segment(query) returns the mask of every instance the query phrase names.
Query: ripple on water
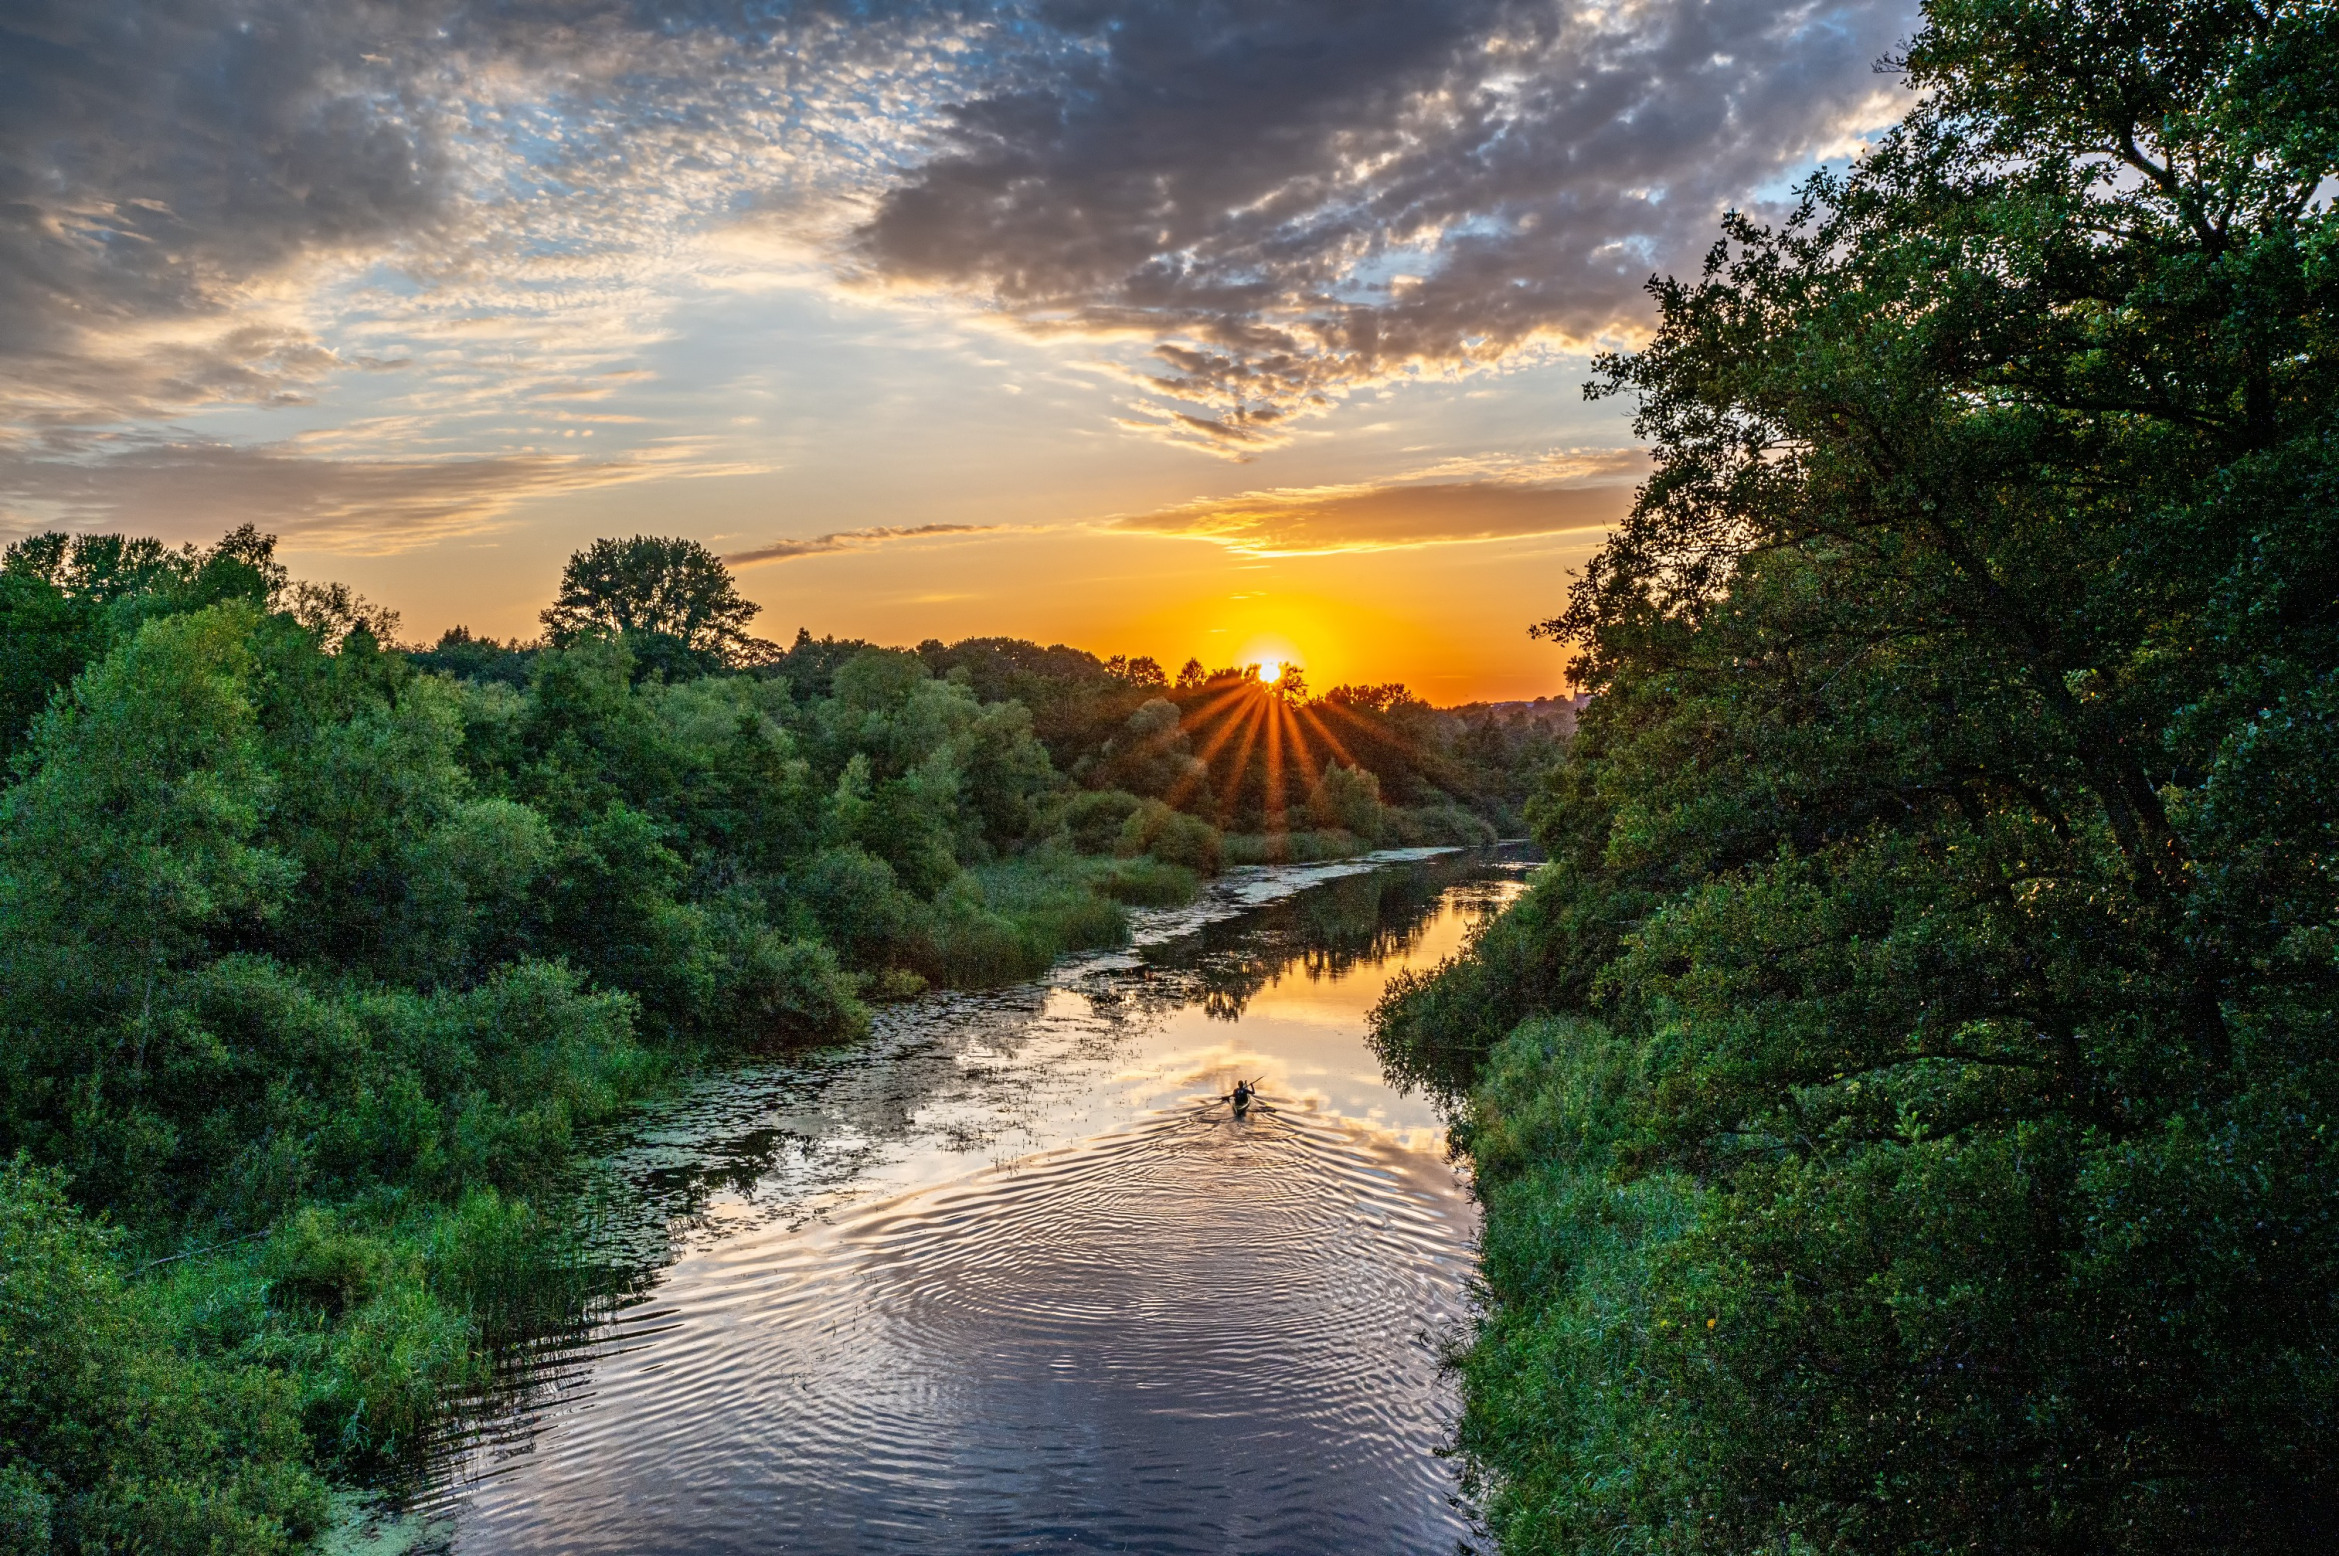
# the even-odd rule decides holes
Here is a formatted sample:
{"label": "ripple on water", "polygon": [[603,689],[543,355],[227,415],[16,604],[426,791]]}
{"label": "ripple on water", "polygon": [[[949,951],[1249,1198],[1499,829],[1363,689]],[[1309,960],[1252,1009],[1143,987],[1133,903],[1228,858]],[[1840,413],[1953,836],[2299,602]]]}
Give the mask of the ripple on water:
{"label": "ripple on water", "polygon": [[1444,1432],[1432,1332],[1461,1318],[1471,1211],[1442,1162],[1355,1122],[1293,1110],[1236,1121],[1221,1107],[1157,1112],[1103,1138],[841,1213],[822,1225],[767,1229],[720,1243],[674,1270],[651,1313],[605,1331],[589,1400],[535,1439],[525,1472],[471,1487],[458,1547],[465,1551],[1415,1551],[1449,1549],[1464,1532],[1443,1464],[1421,1450]]}

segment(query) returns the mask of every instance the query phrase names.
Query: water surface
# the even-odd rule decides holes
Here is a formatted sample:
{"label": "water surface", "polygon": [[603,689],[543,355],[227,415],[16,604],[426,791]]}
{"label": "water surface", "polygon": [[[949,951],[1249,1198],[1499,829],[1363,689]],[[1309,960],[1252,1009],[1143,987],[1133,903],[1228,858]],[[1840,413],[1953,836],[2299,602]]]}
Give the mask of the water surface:
{"label": "water surface", "polygon": [[[640,1212],[611,1229],[646,1274],[639,1299],[534,1357],[527,1379],[440,1458],[430,1512],[457,1552],[1447,1551],[1466,1534],[1449,1465],[1435,1454],[1452,1417],[1436,1347],[1461,1322],[1476,1223],[1429,1103],[1393,1091],[1363,1043],[1365,1014],[1393,972],[1450,955],[1471,923],[1513,892],[1519,867],[1488,855],[1236,873],[1190,909],[1140,915],[1133,950],[1066,961],[1045,982],[978,996],[937,996],[886,1010],[871,1041],[847,1052],[715,1076],[633,1128],[609,1158],[620,1199]],[[1268,1106],[1239,1119],[1218,1099],[1240,1079],[1258,1079]]]}

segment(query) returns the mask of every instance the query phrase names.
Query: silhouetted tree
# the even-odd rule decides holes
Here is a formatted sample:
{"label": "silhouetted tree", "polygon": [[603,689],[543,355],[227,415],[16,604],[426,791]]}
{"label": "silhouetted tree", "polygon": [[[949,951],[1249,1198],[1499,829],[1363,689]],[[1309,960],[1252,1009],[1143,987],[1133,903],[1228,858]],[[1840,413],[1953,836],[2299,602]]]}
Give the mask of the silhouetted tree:
{"label": "silhouetted tree", "polygon": [[694,540],[636,535],[627,541],[604,537],[568,559],[557,600],[541,616],[551,643],[560,648],[592,635],[623,637],[645,667],[669,671],[682,667],[667,661],[695,660],[698,668],[740,664],[753,656],[756,641],[744,629],[761,608],[738,594],[731,574],[718,557]]}

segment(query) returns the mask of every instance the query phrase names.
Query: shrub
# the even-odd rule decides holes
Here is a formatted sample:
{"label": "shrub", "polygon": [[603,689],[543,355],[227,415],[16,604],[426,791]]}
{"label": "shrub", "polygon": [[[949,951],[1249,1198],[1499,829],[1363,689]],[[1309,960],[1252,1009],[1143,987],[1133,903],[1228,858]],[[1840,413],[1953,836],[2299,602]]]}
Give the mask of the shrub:
{"label": "shrub", "polygon": [[1076,850],[1085,854],[1102,854],[1114,852],[1124,833],[1124,827],[1145,811],[1145,802],[1135,795],[1119,790],[1089,790],[1074,795],[1064,807],[1061,824]]}
{"label": "shrub", "polygon": [[0,1539],[11,1552],[131,1550],[261,1556],[304,1549],[329,1516],[325,1487],[307,1466],[295,1402],[286,1382],[263,1368],[189,1357],[172,1344],[170,1315],[123,1277],[112,1232],[81,1217],[66,1202],[60,1176],[18,1161],[0,1168]]}
{"label": "shrub", "polygon": [[719,995],[725,1032],[731,1041],[748,1043],[831,1042],[858,1035],[867,1026],[868,1014],[856,997],[852,981],[829,946],[816,941],[785,938],[770,928],[757,926],[745,931],[730,957]]}
{"label": "shrub", "polygon": [[1369,771],[1338,762],[1329,763],[1308,797],[1308,812],[1320,829],[1344,830],[1368,842],[1376,842],[1384,831],[1385,815],[1379,778]]}
{"label": "shrub", "polygon": [[1217,874],[1222,865],[1223,845],[1218,830],[1199,818],[1173,809],[1159,800],[1147,800],[1126,818],[1114,843],[1114,851],[1123,856],[1146,855],[1204,876]]}
{"label": "shrub", "polygon": [[824,848],[787,878],[791,902],[810,922],[804,926],[829,942],[848,966],[872,970],[919,959],[928,945],[925,931],[928,906],[901,888],[890,864],[855,847]]}

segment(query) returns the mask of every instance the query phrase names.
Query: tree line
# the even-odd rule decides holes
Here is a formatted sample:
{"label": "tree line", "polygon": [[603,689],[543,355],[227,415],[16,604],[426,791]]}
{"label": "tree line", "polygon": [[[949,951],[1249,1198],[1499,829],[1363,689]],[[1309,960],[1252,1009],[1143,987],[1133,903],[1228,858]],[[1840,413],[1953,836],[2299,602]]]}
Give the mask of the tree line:
{"label": "tree line", "polygon": [[1658,469],[1546,631],[1576,644],[1594,703],[1530,811],[1551,865],[1463,959],[1394,990],[1375,1029],[1390,1060],[1452,1097],[1486,1208],[1484,1321],[1456,1358],[1468,1399],[1458,1441],[1505,1551],[2327,1551],[2339,1537],[2339,835],[2339,362],[2332,304],[2339,295],[2339,31],[2326,4],[1933,2],[1896,71],[1918,95],[1909,117],[1845,173],[1816,176],[1779,222],[1732,216],[1698,276],[1653,283],[1660,324],[1644,349],[1604,360],[1594,393],[1632,395]]}

